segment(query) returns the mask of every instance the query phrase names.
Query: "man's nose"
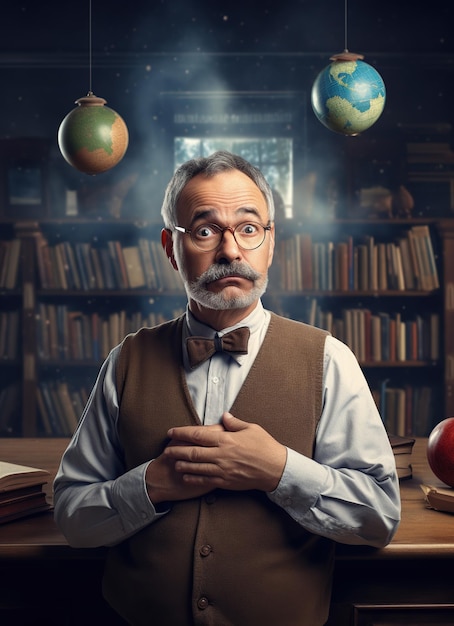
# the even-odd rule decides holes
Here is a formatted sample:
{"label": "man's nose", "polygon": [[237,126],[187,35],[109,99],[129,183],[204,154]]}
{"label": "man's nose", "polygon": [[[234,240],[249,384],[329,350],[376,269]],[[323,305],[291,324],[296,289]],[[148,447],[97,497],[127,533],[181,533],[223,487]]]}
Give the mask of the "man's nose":
{"label": "man's nose", "polygon": [[222,235],[222,238],[216,253],[216,260],[225,259],[229,261],[240,258],[241,256],[241,250],[237,243],[232,230],[230,229],[225,229]]}

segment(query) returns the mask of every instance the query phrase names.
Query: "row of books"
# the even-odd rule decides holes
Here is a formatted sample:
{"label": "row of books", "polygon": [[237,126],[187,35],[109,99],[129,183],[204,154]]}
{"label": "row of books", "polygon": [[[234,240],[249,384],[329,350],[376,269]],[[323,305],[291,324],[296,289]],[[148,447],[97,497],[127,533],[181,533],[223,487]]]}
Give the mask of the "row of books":
{"label": "row of books", "polygon": [[88,389],[83,386],[70,385],[69,383],[63,380],[57,381],[41,381],[37,389],[37,402],[39,415],[43,433],[48,436],[68,437],[72,435],[76,429],[89,395]]}
{"label": "row of books", "polygon": [[427,437],[430,433],[437,420],[435,401],[436,400],[434,388],[429,385],[418,385],[392,386],[388,385],[389,380],[384,380],[379,388],[374,388],[372,392],[378,407],[387,432],[402,436],[416,436]]}
{"label": "row of books", "polygon": [[376,241],[373,236],[362,237],[358,242],[351,236],[339,241],[314,241],[310,233],[297,233],[277,245],[282,290],[287,291],[317,290],[334,291],[384,291],[388,290],[409,291],[417,290],[428,291],[436,289],[440,286],[436,260],[429,227],[425,225],[414,225],[400,237],[390,242]]}
{"label": "row of books", "polygon": [[79,290],[125,290],[130,289],[173,290],[182,291],[182,283],[179,273],[175,271],[169,262],[159,242],[152,239],[139,238],[136,245],[124,245],[118,240],[109,240],[103,245],[96,245],[90,242],[73,242],[66,240],[50,245],[41,233],[36,239],[36,251],[38,271],[41,288],[46,289]]}
{"label": "row of books", "polygon": [[[379,387],[372,390],[373,395],[388,433],[392,433],[400,436],[428,436],[436,420],[434,402],[434,392],[433,387],[426,385],[389,386],[387,378]],[[52,381],[43,380],[39,384],[37,391],[37,403],[43,431],[46,436],[70,436],[75,430],[88,398],[88,389],[83,386],[79,387],[64,380]]]}
{"label": "row of books", "polygon": [[433,126],[424,133],[417,136],[409,137],[406,143],[406,157],[409,179],[412,180],[434,178],[441,178],[450,179],[454,166],[454,154],[451,144],[451,129],[442,125],[438,125],[438,127]]}
{"label": "row of books", "polygon": [[20,272],[20,262],[21,242],[19,238],[8,240],[0,240],[0,289],[14,289],[18,287]]}
{"label": "row of books", "polygon": [[[372,392],[384,423],[388,432],[402,436],[427,436],[436,422],[434,389],[428,385],[420,385],[390,386],[387,378],[379,387],[373,388]],[[57,381],[42,380],[37,388],[37,403],[43,435],[52,436],[69,436],[74,432],[88,398],[88,389],[63,380]],[[20,389],[18,384],[11,384],[0,391],[0,433],[5,436],[14,434],[14,426],[19,417],[19,397]]]}
{"label": "row of books", "polygon": [[0,312],[0,359],[17,359],[19,356],[19,350],[20,344],[19,339],[20,317],[18,310]]}
{"label": "row of books", "polygon": [[[99,361],[105,358],[113,347],[120,343],[126,335],[143,327],[152,326],[163,322],[170,318],[159,312],[151,311],[146,314],[140,311],[127,313],[124,309],[103,315],[98,312],[85,313],[79,310],[74,310],[67,305],[55,305],[50,303],[40,302],[38,306],[38,314],[36,319],[37,341],[37,352],[40,359],[49,360],[90,360]],[[179,315],[184,311],[175,308],[172,312],[172,318]]]}
{"label": "row of books", "polygon": [[426,315],[410,314],[405,319],[401,313],[373,312],[368,308],[343,309],[337,314],[330,311],[322,311],[315,297],[312,301],[306,321],[310,324],[327,330],[350,347],[360,362],[386,362],[425,361],[437,362],[440,357],[440,316],[434,312]]}

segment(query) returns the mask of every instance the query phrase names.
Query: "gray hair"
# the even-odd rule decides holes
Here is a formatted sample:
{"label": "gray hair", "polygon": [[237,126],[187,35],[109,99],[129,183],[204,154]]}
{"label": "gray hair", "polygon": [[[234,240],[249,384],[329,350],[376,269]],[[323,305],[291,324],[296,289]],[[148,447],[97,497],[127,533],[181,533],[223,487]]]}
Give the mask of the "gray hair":
{"label": "gray hair", "polygon": [[161,214],[166,228],[172,229],[176,225],[176,208],[178,200],[184,188],[191,179],[200,174],[204,174],[208,177],[226,171],[237,170],[245,174],[253,181],[263,194],[266,201],[270,221],[274,221],[274,202],[272,190],[261,171],[243,158],[227,151],[217,151],[209,156],[191,159],[181,165],[175,172],[167,186],[161,210]]}

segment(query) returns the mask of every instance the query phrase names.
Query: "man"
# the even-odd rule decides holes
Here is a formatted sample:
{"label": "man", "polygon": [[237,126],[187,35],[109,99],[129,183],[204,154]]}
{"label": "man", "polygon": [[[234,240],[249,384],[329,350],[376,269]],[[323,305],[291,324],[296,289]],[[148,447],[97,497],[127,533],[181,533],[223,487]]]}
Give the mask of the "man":
{"label": "man", "polygon": [[[393,454],[365,378],[349,348],[323,331],[267,312],[261,303],[274,250],[273,195],[262,174],[240,157],[221,151],[207,158],[191,160],[177,170],[167,188],[162,209],[165,226],[161,241],[171,265],[182,275],[188,299],[187,313],[177,320],[132,334],[113,350],[102,367],[77,430],[64,455],[55,482],[55,519],[73,547],[109,546],[103,588],[106,599],[130,624],[166,626],[321,626],[328,618],[334,542],[385,546],[398,527],[400,512],[399,489]],[[239,346],[229,333],[239,328]]]}

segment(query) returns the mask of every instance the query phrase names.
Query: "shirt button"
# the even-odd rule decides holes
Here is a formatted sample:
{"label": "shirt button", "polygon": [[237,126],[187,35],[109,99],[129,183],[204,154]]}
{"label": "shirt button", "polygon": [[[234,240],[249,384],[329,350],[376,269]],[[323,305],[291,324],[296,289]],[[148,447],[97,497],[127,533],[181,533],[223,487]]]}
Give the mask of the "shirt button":
{"label": "shirt button", "polygon": [[207,598],[205,597],[200,597],[197,603],[198,608],[202,610],[208,608],[209,604],[209,602]]}
{"label": "shirt button", "polygon": [[211,546],[208,544],[204,545],[200,548],[200,555],[203,557],[205,557],[209,555],[212,551],[212,546]]}
{"label": "shirt button", "polygon": [[212,381],[214,384],[218,384],[219,382],[219,378],[218,376],[214,376],[212,379]]}

